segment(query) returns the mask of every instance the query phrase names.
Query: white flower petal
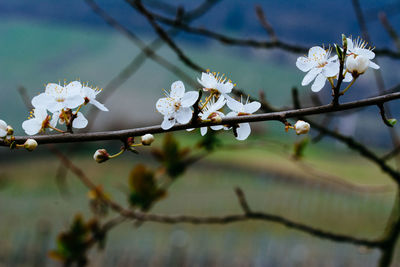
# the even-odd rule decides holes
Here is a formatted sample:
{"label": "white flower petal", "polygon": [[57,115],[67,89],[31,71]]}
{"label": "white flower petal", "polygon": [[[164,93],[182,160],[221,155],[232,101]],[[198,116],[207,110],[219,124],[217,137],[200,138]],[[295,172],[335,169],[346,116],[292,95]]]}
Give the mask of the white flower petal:
{"label": "white flower petal", "polygon": [[353,78],[351,74],[352,73],[347,72],[343,80],[343,82],[351,82]]}
{"label": "white flower petal", "polygon": [[225,95],[220,95],[220,96],[217,101],[218,102],[215,102],[212,106],[209,111],[210,111],[210,113],[214,112],[220,109],[224,106],[227,101],[224,96]]}
{"label": "white flower petal", "polygon": [[64,102],[64,108],[67,108],[72,109],[76,108],[84,103],[84,98],[79,94],[75,94],[66,98]]}
{"label": "white flower petal", "polygon": [[374,69],[378,69],[381,67],[375,63],[371,61],[369,63],[369,67],[373,68]]}
{"label": "white flower petal", "polygon": [[232,112],[230,112],[225,116],[228,117],[236,117],[238,114],[238,112],[230,111]]}
{"label": "white flower petal", "polygon": [[217,82],[216,78],[211,74],[213,73],[204,73],[203,71],[201,78],[202,79],[197,79],[200,84],[205,88],[215,88],[217,83]]}
{"label": "white flower petal", "polygon": [[316,62],[314,61],[312,61],[305,57],[299,57],[296,62],[296,65],[301,71],[306,72],[307,72],[316,65]]}
{"label": "white flower petal", "polygon": [[0,129],[0,138],[2,138],[6,136],[7,135],[7,131],[6,131],[2,129]]}
{"label": "white flower petal", "polygon": [[224,94],[231,93],[232,90],[234,86],[231,82],[228,82],[224,83],[218,83],[217,82],[216,87],[215,89],[219,91],[220,93]]}
{"label": "white flower petal", "polygon": [[347,51],[351,52],[352,50],[353,52],[354,46],[353,42],[351,38],[346,38],[347,40]]}
{"label": "white flower petal", "polygon": [[52,83],[48,83],[50,84],[47,84],[45,91],[46,94],[49,94],[53,96],[59,95],[64,89],[63,86],[62,86],[58,84]]}
{"label": "white flower petal", "polygon": [[171,117],[165,116],[163,121],[161,125],[161,127],[162,129],[167,130],[173,127],[176,121],[174,117]]}
{"label": "white flower petal", "polygon": [[250,124],[248,123],[241,123],[237,126],[239,126],[237,129],[237,135],[236,139],[239,140],[243,140],[247,139],[251,132]]}
{"label": "white flower petal", "polygon": [[173,98],[181,98],[183,97],[185,92],[185,88],[183,82],[181,81],[176,81],[171,85],[171,89],[170,96]]}
{"label": "white flower petal", "polygon": [[196,91],[191,91],[184,94],[181,100],[181,103],[182,107],[189,107],[193,106],[193,105],[197,100],[199,96],[199,93]]}
{"label": "white flower petal", "polygon": [[174,99],[172,98],[162,98],[157,101],[156,106],[157,111],[161,113],[163,115],[169,115],[173,113],[174,111]]}
{"label": "white flower petal", "polygon": [[307,73],[303,79],[301,84],[303,85],[301,86],[305,86],[312,82],[315,78],[322,70],[321,68],[316,68],[312,69]]}
{"label": "white flower petal", "polygon": [[81,93],[82,97],[86,97],[90,100],[95,99],[96,96],[98,92],[97,92],[93,89],[89,87],[86,86],[81,88]]}
{"label": "white flower petal", "polygon": [[364,49],[358,48],[360,49],[356,49],[355,53],[358,55],[360,55],[365,57],[369,59],[370,60],[371,60],[375,57],[375,53],[372,51],[368,49]]}
{"label": "white flower petal", "polygon": [[326,55],[326,50],[319,46],[314,46],[309,49],[308,58],[312,60],[314,58],[318,58],[327,56]]}
{"label": "white flower petal", "polygon": [[37,108],[41,108],[46,109],[49,105],[50,104],[54,101],[54,97],[46,93],[42,93],[38,95],[34,97],[33,97],[31,102],[33,106],[33,107]]}
{"label": "white flower petal", "polygon": [[243,112],[244,108],[244,106],[241,102],[237,101],[232,98],[228,99],[227,100],[227,105],[231,110],[237,112],[235,113]]}
{"label": "white flower petal", "polygon": [[33,108],[33,113],[35,118],[39,120],[43,121],[47,118],[48,114],[46,110],[47,109],[39,108],[35,108],[34,110]]}
{"label": "white flower petal", "polygon": [[88,102],[90,103],[97,107],[99,109],[103,111],[109,111],[108,108],[107,108],[101,103],[94,99],[92,99]]}
{"label": "white flower petal", "polygon": [[28,119],[22,123],[22,127],[26,133],[26,134],[31,135],[37,134],[40,131],[42,126],[42,122],[40,120],[36,119]]}
{"label": "white flower petal", "polygon": [[323,69],[323,74],[327,77],[333,77],[339,74],[340,65],[338,61],[332,61],[334,62],[329,62]]}
{"label": "white flower petal", "polygon": [[322,73],[318,75],[315,80],[311,88],[312,91],[314,92],[318,92],[324,87],[326,80],[326,78]]}
{"label": "white flower petal", "polygon": [[73,128],[81,129],[86,127],[88,123],[88,121],[81,112],[78,112],[77,117],[73,120],[72,125]]}
{"label": "white flower petal", "polygon": [[8,125],[7,124],[5,121],[1,120],[0,121],[0,129],[6,130]]}
{"label": "white flower petal", "polygon": [[256,112],[261,106],[261,104],[259,102],[255,101],[244,105],[244,112],[247,113],[251,113],[249,114]]}
{"label": "white flower petal", "polygon": [[66,94],[69,95],[80,94],[82,88],[82,84],[78,81],[72,81],[74,82],[70,82],[67,86],[64,87],[65,89]]}
{"label": "white flower petal", "polygon": [[[59,120],[59,117],[61,112],[54,112],[52,116],[51,117],[50,124],[52,127],[56,127]],[[52,130],[51,128],[50,130]]]}
{"label": "white flower petal", "polygon": [[201,127],[200,130],[201,135],[204,136],[207,132],[207,127]]}
{"label": "white flower petal", "polygon": [[211,126],[209,127],[213,130],[219,130],[223,129],[223,126],[221,125],[213,125],[215,126]]}
{"label": "white flower petal", "polygon": [[184,108],[180,108],[176,113],[176,115],[175,117],[178,123],[182,124],[186,124],[187,123],[191,120],[192,116],[192,111],[191,109],[187,107],[182,107]]}

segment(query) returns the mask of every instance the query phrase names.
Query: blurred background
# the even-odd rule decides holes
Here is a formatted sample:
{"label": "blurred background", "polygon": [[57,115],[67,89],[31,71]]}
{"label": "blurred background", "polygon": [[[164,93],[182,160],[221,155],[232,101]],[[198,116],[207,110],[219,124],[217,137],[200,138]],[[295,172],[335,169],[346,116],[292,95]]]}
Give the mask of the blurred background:
{"label": "blurred background", "polygon": [[[291,132],[286,133],[279,122],[252,124],[253,133],[246,142],[237,142],[231,132],[217,134],[222,146],[190,168],[168,189],[168,196],[156,204],[151,212],[166,214],[220,215],[241,212],[232,188],[239,186],[244,190],[253,209],[281,215],[320,228],[372,239],[382,234],[394,200],[394,184],[378,167],[327,136],[317,143],[310,142],[300,159],[294,156],[294,147],[305,140]],[[80,80],[107,90],[111,81],[118,81],[118,88],[102,101],[111,111],[99,113],[91,130],[125,129],[160,124],[163,117],[155,111],[155,104],[172,82],[182,79],[148,58],[124,81],[116,77],[142,52],[133,42],[99,17],[84,0],[39,1],[18,0],[0,2],[0,118],[14,127],[17,135],[24,135],[21,124],[29,114],[23,100],[44,91],[46,83]],[[145,223],[139,227],[127,222],[109,233],[105,251],[90,251],[91,266],[234,266],[375,266],[380,252],[357,246],[322,240],[272,223],[250,222],[218,226],[169,225]],[[66,228],[78,211],[87,219],[91,216],[87,199],[87,189],[69,172],[61,182],[56,177],[60,172],[60,161],[43,146],[33,154],[0,148],[0,266],[58,266],[57,262],[47,258],[48,251],[55,248],[57,234]],[[242,39],[271,40],[256,17],[255,6],[262,7],[279,40],[308,47],[341,43],[341,33],[355,37],[362,35],[351,1],[257,1],[221,0],[191,24]],[[313,105],[310,87],[300,86],[304,75],[295,65],[298,54],[275,49],[258,49],[235,46],[225,46],[218,41],[182,32],[174,39],[190,58],[203,67],[224,73],[247,93],[256,98],[261,90],[265,93],[267,101],[277,107],[292,107],[291,88],[298,87],[303,106]],[[93,151],[101,147],[117,152],[120,145],[117,141],[73,146],[67,144],[58,146],[97,183],[101,183],[111,195],[122,203],[126,202],[127,179],[132,168],[140,162],[156,167],[157,163],[146,148],[140,149],[140,155],[126,153],[117,159],[100,165],[92,160]],[[357,139],[383,155],[392,147],[389,130],[382,122],[376,106],[342,114],[327,121],[316,116],[326,126]],[[396,46],[377,16],[384,12],[393,28],[400,31],[400,1],[369,1],[360,1],[373,46],[397,51]],[[134,33],[147,44],[158,38],[146,19],[125,2],[98,0],[97,4],[122,25]],[[348,101],[378,95],[374,72],[369,69],[341,100]],[[187,11],[199,6],[199,1],[169,1],[147,0],[142,3],[153,11],[174,18],[175,8],[179,6]],[[387,90],[399,83],[399,59],[377,57]],[[187,68],[167,46],[163,46],[156,52],[194,78],[202,74]],[[194,148],[201,139],[199,132],[174,134],[181,146]],[[331,93],[327,84],[318,95],[322,103],[330,103]],[[390,103],[393,118],[400,118],[398,104]],[[155,147],[161,146],[163,135],[157,135]],[[312,129],[307,139],[311,140],[319,134]],[[186,90],[200,89],[186,84]],[[400,259],[396,253],[394,267]]]}

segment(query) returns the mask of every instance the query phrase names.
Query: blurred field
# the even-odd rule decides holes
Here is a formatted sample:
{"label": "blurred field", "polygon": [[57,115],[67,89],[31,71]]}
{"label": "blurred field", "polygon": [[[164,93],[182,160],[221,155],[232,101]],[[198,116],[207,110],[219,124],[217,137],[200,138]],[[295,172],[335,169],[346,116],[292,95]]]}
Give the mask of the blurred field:
{"label": "blurred field", "polygon": [[[337,232],[372,238],[380,236],[388,216],[394,198],[390,180],[366,160],[355,159],[353,154],[324,145],[320,149],[307,148],[305,161],[308,171],[290,159],[290,147],[280,145],[277,141],[254,138],[247,143],[217,152],[194,166],[170,188],[168,196],[154,207],[151,212],[165,214],[219,215],[241,212],[232,188],[239,186],[243,189],[253,209],[282,215],[293,220]],[[137,229],[128,221],[109,233],[106,251],[93,251],[91,255],[92,266],[125,266],[129,265],[148,266],[273,266],[277,264],[287,266],[375,266],[379,253],[355,246],[321,240],[271,223],[261,222],[249,222],[220,226],[163,225],[154,223],[146,223]],[[45,259],[46,252],[55,246],[55,237],[58,232],[66,228],[76,212],[81,212],[86,218],[90,217],[86,196],[87,190],[72,174],[68,175],[67,183],[70,195],[61,196],[54,179],[58,162],[49,154],[40,159],[26,158],[13,162],[2,161],[0,171],[2,184],[0,194],[0,263],[5,266],[57,266],[54,261]],[[127,176],[130,170],[139,160],[155,166],[154,162],[143,149],[143,157],[128,154],[119,159],[99,165],[90,159],[91,146],[74,160],[96,183],[103,183],[107,191],[122,203],[126,203]],[[180,136],[184,144],[193,145],[193,139]],[[334,172],[335,177],[323,175]],[[310,171],[309,166],[320,166]],[[333,157],[333,153],[338,153],[338,157]],[[337,177],[343,178],[340,183]]]}

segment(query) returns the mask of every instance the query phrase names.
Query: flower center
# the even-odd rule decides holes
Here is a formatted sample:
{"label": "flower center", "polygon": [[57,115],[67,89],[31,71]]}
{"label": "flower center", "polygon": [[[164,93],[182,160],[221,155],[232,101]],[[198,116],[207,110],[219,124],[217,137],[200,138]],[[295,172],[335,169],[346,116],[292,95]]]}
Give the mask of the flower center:
{"label": "flower center", "polygon": [[175,111],[178,111],[180,109],[181,105],[180,101],[176,101],[174,104]]}
{"label": "flower center", "polygon": [[64,102],[65,100],[65,98],[61,97],[56,97],[56,102]]}

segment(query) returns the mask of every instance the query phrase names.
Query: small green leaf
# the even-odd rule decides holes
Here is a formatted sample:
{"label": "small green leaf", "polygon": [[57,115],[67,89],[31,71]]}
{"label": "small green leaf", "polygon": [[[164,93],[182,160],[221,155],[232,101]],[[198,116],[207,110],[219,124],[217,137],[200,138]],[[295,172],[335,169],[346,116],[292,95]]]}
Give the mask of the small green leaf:
{"label": "small green leaf", "polygon": [[397,119],[393,118],[386,120],[393,126],[397,123]]}
{"label": "small green leaf", "polygon": [[336,52],[340,61],[341,59],[342,61],[343,53],[340,47],[336,44],[333,46],[335,46]]}

